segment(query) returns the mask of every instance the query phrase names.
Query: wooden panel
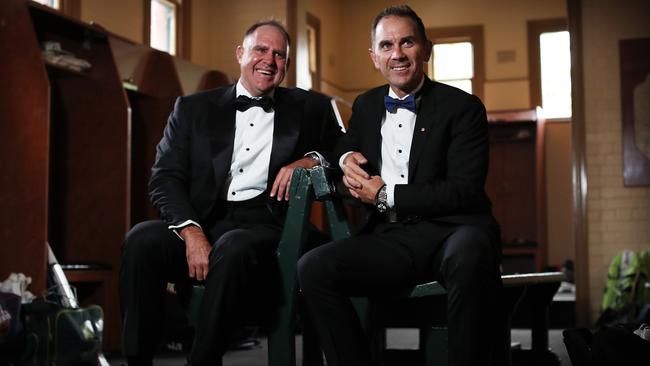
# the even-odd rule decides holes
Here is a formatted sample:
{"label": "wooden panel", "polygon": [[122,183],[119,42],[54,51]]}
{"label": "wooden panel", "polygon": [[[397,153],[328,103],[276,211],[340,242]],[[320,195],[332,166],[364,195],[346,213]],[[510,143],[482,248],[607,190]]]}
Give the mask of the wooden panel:
{"label": "wooden panel", "polygon": [[[130,224],[130,169],[130,124],[127,99],[121,84],[105,32],[101,29],[64,16],[47,8],[31,3],[24,3],[28,8],[36,38],[32,44],[36,47],[46,41],[59,42],[62,49],[93,65],[86,71],[72,71],[64,67],[47,65],[46,70],[51,92],[51,103],[46,105],[49,109],[49,183],[47,189],[49,196],[44,201],[48,206],[48,239],[61,263],[100,263],[108,267],[104,293],[116,294],[121,242]],[[85,298],[81,296],[79,302],[98,301],[104,310],[105,330],[105,348],[112,351],[119,347],[120,321],[117,296],[108,296]],[[23,112],[41,104],[37,99],[32,99]]]}
{"label": "wooden panel", "polygon": [[22,272],[33,279],[29,290],[38,295],[45,289],[47,224],[48,142],[49,124],[48,120],[49,92],[48,82],[29,14],[23,0],[2,0],[0,4],[0,55],[0,79],[3,85],[0,89],[0,109],[2,113],[0,132],[4,138],[0,148],[0,220],[3,224],[0,229],[0,280],[4,280],[12,272]]}
{"label": "wooden panel", "polygon": [[134,76],[134,81],[138,88],[138,92],[152,96],[161,97],[170,97],[174,98],[182,95],[182,88],[172,56],[164,52],[152,49],[145,55],[137,67]]}
{"label": "wooden panel", "polygon": [[172,110],[175,99],[183,94],[181,85],[173,58],[169,54],[127,41],[116,36],[112,35],[110,41],[122,80],[129,81],[128,97],[131,108],[132,131],[131,140],[132,151],[131,158],[131,226],[142,221],[159,217],[149,200],[148,191],[148,182],[150,171],[155,159],[155,148],[162,136],[167,119]]}
{"label": "wooden panel", "polygon": [[206,90],[230,84],[230,81],[228,77],[224,72],[216,70],[211,70],[203,74],[196,91]]}
{"label": "wooden panel", "polygon": [[216,70],[210,70],[202,66],[191,63],[177,57],[173,57],[173,61],[175,65],[184,95],[186,95],[230,84],[228,76],[223,72]]}
{"label": "wooden panel", "polygon": [[[541,271],[546,264],[546,203],[544,177],[544,120],[538,117],[538,110],[528,110],[493,112],[488,114],[490,139],[490,163],[486,185],[486,191],[492,201],[494,214],[501,227],[504,257],[503,264],[505,271],[524,269],[528,271],[534,270]],[[507,268],[509,263],[513,268]]]}
{"label": "wooden panel", "polygon": [[152,49],[142,60],[139,64],[135,74],[134,81],[138,87],[138,91],[132,91],[128,93],[132,108],[133,115],[133,137],[132,181],[133,191],[132,199],[133,207],[133,215],[132,224],[148,219],[155,219],[159,217],[149,200],[148,191],[148,179],[150,175],[150,170],[155,160],[155,148],[162,136],[167,119],[173,109],[174,101],[183,94],[182,88],[172,58],[169,54]]}
{"label": "wooden panel", "polygon": [[490,167],[486,187],[487,192],[493,203],[494,214],[502,228],[502,239],[504,243],[521,245],[527,243],[535,243],[537,238],[535,192],[536,192],[535,171],[535,122],[524,122],[513,124],[495,123],[490,126],[491,145],[490,150]]}
{"label": "wooden panel", "polygon": [[132,216],[132,225],[145,220],[160,218],[149,199],[148,192],[148,182],[151,168],[155,159],[155,148],[162,137],[164,127],[168,116],[173,108],[174,98],[156,98],[129,90],[128,95],[132,110],[132,194],[131,198]]}
{"label": "wooden panel", "polygon": [[128,172],[129,132],[128,107],[106,37],[102,32],[32,6],[31,11],[39,41],[59,41],[62,48],[91,63],[92,67],[88,70],[80,73],[69,72],[59,68],[48,67],[48,74],[52,88],[51,131],[50,238],[52,247],[62,263],[71,262],[98,261],[117,269],[119,262],[119,246],[128,227]]}

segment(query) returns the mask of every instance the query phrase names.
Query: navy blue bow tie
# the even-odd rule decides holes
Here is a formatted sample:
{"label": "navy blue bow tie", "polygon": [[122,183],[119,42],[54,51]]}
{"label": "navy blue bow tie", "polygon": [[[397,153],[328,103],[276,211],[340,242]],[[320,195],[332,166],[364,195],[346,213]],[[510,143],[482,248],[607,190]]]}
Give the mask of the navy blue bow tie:
{"label": "navy blue bow tie", "polygon": [[243,95],[239,95],[234,102],[235,108],[240,111],[245,111],[250,108],[254,106],[258,106],[262,108],[267,112],[271,110],[273,106],[273,99],[269,97],[265,96],[260,98],[251,98]]}
{"label": "navy blue bow tie", "polygon": [[397,108],[404,108],[409,110],[414,113],[416,113],[416,108],[415,97],[412,95],[410,95],[406,98],[402,100],[393,98],[387,95],[384,98],[384,103],[387,111],[394,114]]}

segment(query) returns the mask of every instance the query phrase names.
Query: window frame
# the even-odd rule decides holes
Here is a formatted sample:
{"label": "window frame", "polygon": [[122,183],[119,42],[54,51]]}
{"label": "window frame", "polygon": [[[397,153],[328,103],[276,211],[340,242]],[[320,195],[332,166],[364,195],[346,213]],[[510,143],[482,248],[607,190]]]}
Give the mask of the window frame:
{"label": "window frame", "polygon": [[315,73],[310,70],[310,74],[312,79],[312,90],[319,91],[321,90],[321,26],[320,19],[308,12],[306,14],[306,24],[314,30],[314,34],[315,42],[314,47],[315,55],[314,53],[316,68]]}
{"label": "window frame", "polygon": [[32,1],[41,5],[57,11],[61,11],[62,13],[63,5],[64,0],[59,0],[58,3],[58,7],[54,7],[40,2],[35,0],[32,0]]}
{"label": "window frame", "polygon": [[[534,108],[538,106],[542,107],[542,97],[540,47],[540,43],[539,38],[542,33],[552,32],[569,31],[568,22],[566,18],[552,18],[554,19],[528,20],[527,23],[528,48],[529,82],[530,108]],[[555,118],[554,120],[570,120],[571,117]]]}
{"label": "window frame", "polygon": [[[173,3],[176,8],[176,54],[171,56],[180,57],[189,60],[191,56],[191,0],[164,0]],[[143,43],[151,48],[151,35],[150,31],[151,27],[151,0],[142,1],[144,5],[143,16],[144,20],[143,29]]]}
{"label": "window frame", "polygon": [[58,0],[59,6],[60,7],[56,8],[33,1],[35,3],[61,13],[74,18],[80,19],[81,11],[81,5],[80,0]]}
{"label": "window frame", "polygon": [[485,71],[484,34],[482,25],[472,25],[468,26],[441,27],[433,28],[427,28],[426,33],[429,40],[434,44],[453,43],[462,41],[471,43],[473,48],[473,60],[474,76],[472,79],[472,93],[483,100],[484,96]]}

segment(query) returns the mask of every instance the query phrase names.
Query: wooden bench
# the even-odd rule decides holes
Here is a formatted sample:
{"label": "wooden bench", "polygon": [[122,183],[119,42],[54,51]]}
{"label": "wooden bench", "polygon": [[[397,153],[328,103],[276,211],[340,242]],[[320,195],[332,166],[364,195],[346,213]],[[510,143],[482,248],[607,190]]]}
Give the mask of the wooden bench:
{"label": "wooden bench", "polygon": [[[347,238],[351,233],[341,199],[337,197],[333,185],[324,168],[319,167],[308,170],[299,168],[293,172],[288,211],[277,253],[283,285],[282,304],[276,309],[274,322],[269,334],[268,362],[270,366],[292,366],[296,365],[295,350],[296,304],[299,292],[297,283],[296,264],[306,245],[308,224],[312,204],[316,199],[323,202],[329,231],[332,240]],[[395,315],[411,315],[402,319],[398,316],[381,323],[379,328],[370,318],[374,315],[369,311],[366,299],[353,299],[357,309],[373,338],[373,344],[384,349],[384,326],[414,327],[420,329],[420,348],[415,357],[423,360],[426,365],[447,365],[447,341],[446,316],[444,312],[446,290],[437,282],[430,282],[407,289],[399,297],[404,301],[404,306],[412,306],[413,302],[419,302],[422,309],[418,311],[402,311]],[[532,294],[536,297],[532,333],[532,350],[534,354],[548,352],[548,327],[547,316],[548,306],[564,275],[558,272],[508,275],[502,277],[508,300],[506,312],[512,313],[523,296]],[[310,328],[306,324],[303,335],[303,365],[322,365],[321,353]],[[196,324],[198,306],[201,300],[202,287],[195,287],[188,306],[188,317],[191,323]],[[399,358],[408,357],[400,354]]]}

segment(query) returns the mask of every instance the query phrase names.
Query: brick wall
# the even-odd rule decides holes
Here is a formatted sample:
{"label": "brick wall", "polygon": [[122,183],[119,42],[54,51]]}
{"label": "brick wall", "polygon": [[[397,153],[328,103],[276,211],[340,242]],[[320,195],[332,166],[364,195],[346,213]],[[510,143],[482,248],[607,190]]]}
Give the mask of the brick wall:
{"label": "brick wall", "polygon": [[584,0],[582,4],[584,85],[588,197],[587,203],[589,267],[591,316],[594,321],[600,312],[599,308],[605,282],[607,268],[612,257],[622,249],[639,250],[650,247],[650,186],[638,187],[623,187],[623,166],[619,55],[618,43],[620,39],[650,37],[650,27],[646,16],[650,13],[650,3],[646,0],[627,0],[622,2],[613,0]]}

